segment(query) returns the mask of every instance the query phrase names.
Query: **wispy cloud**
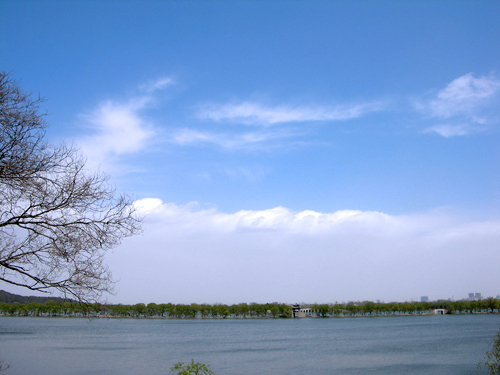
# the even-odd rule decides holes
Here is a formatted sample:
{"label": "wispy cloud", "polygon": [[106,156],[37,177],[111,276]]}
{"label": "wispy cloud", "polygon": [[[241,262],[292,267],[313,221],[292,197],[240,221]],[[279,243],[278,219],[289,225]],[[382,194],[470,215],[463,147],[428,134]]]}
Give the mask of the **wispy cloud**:
{"label": "wispy cloud", "polygon": [[161,78],[149,82],[140,86],[141,89],[147,92],[151,93],[155,91],[163,90],[175,84],[175,80],[171,77],[161,77]]}
{"label": "wispy cloud", "polygon": [[230,150],[243,149],[251,149],[267,147],[277,147],[276,142],[285,139],[294,138],[304,133],[293,129],[265,130],[264,131],[227,133],[219,132],[203,131],[186,128],[182,128],[173,132],[172,141],[179,145],[193,145],[210,144]]}
{"label": "wispy cloud", "polygon": [[79,142],[83,153],[87,156],[89,164],[93,167],[100,165],[104,165],[108,166],[115,161],[117,157],[137,152],[144,148],[154,133],[153,129],[140,114],[141,110],[146,106],[147,100],[136,99],[125,103],[120,103],[109,101],[102,104],[89,115],[84,116],[93,130],[92,134],[82,138]]}
{"label": "wispy cloud", "polygon": [[[198,119],[224,123],[229,125],[236,124],[254,125],[259,127],[259,131],[243,131],[239,128],[231,127],[219,132],[186,128],[179,129],[173,133],[173,141],[180,145],[192,145],[211,144],[228,150],[276,148],[295,146],[299,144],[304,144],[304,137],[309,136],[311,130],[300,126],[299,123],[312,122],[344,121],[361,117],[373,112],[384,110],[387,106],[385,102],[368,102],[349,105],[325,106],[292,106],[288,105],[276,106],[270,106],[254,102],[247,102],[223,104],[212,104],[203,106],[197,114]],[[273,126],[278,124],[283,126]]]}
{"label": "wispy cloud", "polygon": [[237,122],[250,125],[257,125],[266,126],[283,123],[304,122],[344,121],[361,117],[371,112],[380,111],[386,108],[385,102],[378,102],[371,102],[349,105],[325,106],[267,106],[253,102],[245,102],[233,104],[216,104],[208,105],[201,109],[198,115],[200,118],[215,121]]}
{"label": "wispy cloud", "polygon": [[450,125],[452,124],[444,124],[442,125],[436,125],[428,128],[423,131],[426,133],[436,133],[446,138],[458,136],[465,136],[470,134],[476,131],[476,129],[468,124]]}
{"label": "wispy cloud", "polygon": [[440,90],[434,98],[427,101],[418,101],[414,103],[416,109],[430,118],[438,118],[442,121],[445,120],[449,123],[435,125],[430,127],[425,130],[426,133],[435,132],[445,137],[462,136],[467,135],[484,129],[484,125],[498,122],[499,118],[495,110],[500,104],[498,97],[500,90],[500,79],[495,75],[483,76],[476,78],[471,72],[458,78],[449,83],[444,89]]}
{"label": "wispy cloud", "polygon": [[483,76],[476,79],[471,72],[454,80],[446,86],[446,88],[438,92],[437,98],[429,102],[430,114],[435,117],[446,118],[452,117],[464,113],[469,113],[482,105],[485,101],[496,93],[500,87],[500,80],[495,76],[491,75],[487,77]]}
{"label": "wispy cloud", "polygon": [[138,152],[144,149],[155,134],[154,126],[148,120],[143,111],[154,103],[154,91],[165,88],[173,82],[168,78],[162,78],[141,87],[146,90],[149,94],[132,97],[122,102],[109,100],[102,103],[95,109],[88,114],[82,116],[85,122],[85,126],[90,130],[92,134],[82,137],[77,141],[88,160],[88,165],[93,168],[104,165],[108,168],[121,156]]}

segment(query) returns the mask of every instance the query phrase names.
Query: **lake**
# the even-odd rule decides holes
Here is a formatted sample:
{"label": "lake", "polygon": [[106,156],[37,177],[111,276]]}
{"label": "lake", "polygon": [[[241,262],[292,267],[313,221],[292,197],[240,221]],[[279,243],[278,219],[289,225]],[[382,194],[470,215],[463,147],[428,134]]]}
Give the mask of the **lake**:
{"label": "lake", "polygon": [[192,359],[210,365],[210,369],[218,375],[293,374],[427,374],[451,375],[468,374],[487,374],[486,370],[478,370],[477,365],[483,358],[500,327],[500,314],[467,315],[294,319],[103,319],[28,317],[0,317],[0,358],[12,366],[4,374],[16,375],[117,374],[123,375],[142,374],[152,375],[169,373],[169,368],[179,361],[188,362]]}

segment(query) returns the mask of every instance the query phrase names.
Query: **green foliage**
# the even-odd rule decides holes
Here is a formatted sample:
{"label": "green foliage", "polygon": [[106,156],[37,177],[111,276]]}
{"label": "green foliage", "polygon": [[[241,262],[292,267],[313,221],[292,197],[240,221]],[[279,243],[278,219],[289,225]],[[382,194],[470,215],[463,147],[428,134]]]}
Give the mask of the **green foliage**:
{"label": "green foliage", "polygon": [[374,302],[368,301],[364,303],[362,311],[366,314],[371,315],[374,311],[376,309],[376,305]]}
{"label": "green foliage", "polygon": [[272,304],[269,306],[269,310],[271,313],[271,314],[275,319],[278,316],[280,311],[278,305],[276,304]]}
{"label": "green foliage", "polygon": [[279,312],[280,316],[284,318],[288,318],[292,316],[292,310],[290,306],[289,305],[281,304],[279,306]]}
{"label": "green foliage", "polygon": [[490,297],[482,301],[485,309],[490,309],[492,313],[495,309],[499,309],[500,307],[500,301],[492,297]]}
{"label": "green foliage", "polygon": [[500,330],[496,336],[492,344],[492,349],[486,353],[485,361],[480,363],[478,366],[479,368],[486,367],[489,371],[489,375],[500,375]]}
{"label": "green foliage", "polygon": [[170,369],[170,373],[176,370],[178,375],[216,375],[209,368],[209,366],[201,363],[195,363],[192,358],[191,364],[184,365],[183,361],[176,364]]}
{"label": "green foliage", "polygon": [[[200,318],[234,318],[238,319],[259,317],[266,318],[292,318],[292,311],[290,305],[275,302],[262,304],[252,303],[243,303],[230,305],[222,304],[179,304],[165,303],[161,304],[151,303],[147,304],[141,303],[132,305],[82,304],[70,300],[56,299],[43,299],[44,303],[32,301],[19,302],[16,295],[7,296],[14,302],[2,301],[2,294],[0,290],[0,314],[19,316],[44,316],[131,317],[137,318],[150,317],[162,317],[187,319]],[[443,300],[428,302],[392,302],[388,303],[367,301],[329,304],[313,304],[309,306],[313,316],[326,318],[336,316],[375,316],[425,314],[431,313],[433,309],[446,309],[450,314],[477,313],[500,313],[500,300],[490,297],[481,301],[460,300],[455,302]]]}
{"label": "green foliage", "polygon": [[319,316],[324,318],[327,317],[330,311],[330,306],[327,304],[321,304],[319,305],[313,305],[313,309]]}

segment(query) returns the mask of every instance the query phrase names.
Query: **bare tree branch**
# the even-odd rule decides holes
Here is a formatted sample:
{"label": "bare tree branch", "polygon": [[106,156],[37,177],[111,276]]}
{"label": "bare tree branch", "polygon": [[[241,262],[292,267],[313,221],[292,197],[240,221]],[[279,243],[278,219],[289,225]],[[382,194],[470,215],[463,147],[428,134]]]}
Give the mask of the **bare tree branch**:
{"label": "bare tree branch", "polygon": [[34,100],[20,89],[18,83],[9,79],[8,74],[0,72],[0,280],[33,290],[48,292],[56,290],[84,302],[95,302],[106,292],[112,292],[113,283],[110,272],[104,262],[104,256],[107,250],[119,244],[123,238],[139,233],[141,221],[137,216],[129,198],[123,195],[117,196],[114,188],[109,184],[107,176],[101,173],[91,173],[85,169],[85,159],[80,156],[75,148],[63,145],[55,146],[44,142],[46,124],[43,115],[39,114],[40,99]]}

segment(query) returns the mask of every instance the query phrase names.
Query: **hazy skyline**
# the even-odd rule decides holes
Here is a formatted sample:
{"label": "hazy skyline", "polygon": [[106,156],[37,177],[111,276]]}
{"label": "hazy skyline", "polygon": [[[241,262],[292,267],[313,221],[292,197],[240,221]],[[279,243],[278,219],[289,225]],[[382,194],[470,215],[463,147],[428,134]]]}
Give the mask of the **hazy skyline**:
{"label": "hazy skyline", "polygon": [[[41,107],[47,112],[47,141],[76,144],[87,158],[89,169],[108,172],[118,191],[132,195],[145,218],[143,235],[128,239],[106,256],[115,279],[117,294],[108,298],[110,302],[236,303],[241,302],[329,302],[355,300],[391,300],[466,298],[469,292],[481,292],[484,297],[500,294],[500,56],[499,1],[352,1],[252,1],[147,1],[69,2],[1,1],[0,7],[0,67],[21,83],[21,87],[47,99]],[[1,284],[0,289],[27,295],[31,292]]]}

